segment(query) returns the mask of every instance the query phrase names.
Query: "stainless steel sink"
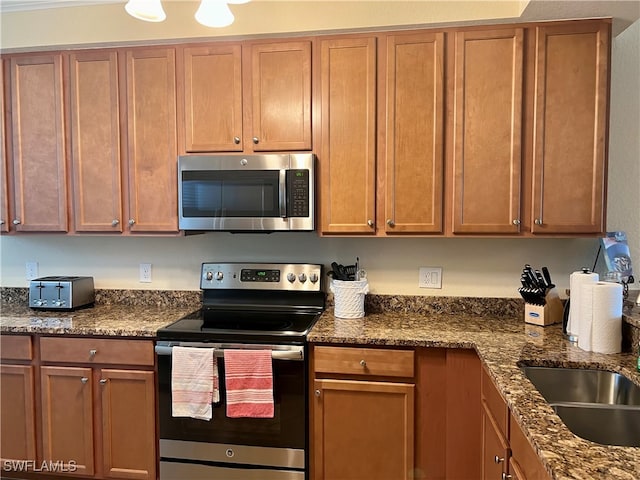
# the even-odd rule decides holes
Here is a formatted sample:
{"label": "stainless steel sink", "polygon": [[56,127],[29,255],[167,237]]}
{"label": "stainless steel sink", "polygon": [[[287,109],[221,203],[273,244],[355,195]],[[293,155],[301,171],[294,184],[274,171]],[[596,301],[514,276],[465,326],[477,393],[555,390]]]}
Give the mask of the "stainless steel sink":
{"label": "stainless steel sink", "polygon": [[522,366],[523,372],[547,401],[569,429],[576,435],[600,444],[639,447],[640,443],[640,387],[624,376],[614,372],[598,370],[546,367]]}
{"label": "stainless steel sink", "polygon": [[627,378],[615,372],[599,370],[568,368],[525,366],[521,368],[542,395],[549,403],[564,402],[575,402],[617,405],[629,405],[640,406],[640,388]]}

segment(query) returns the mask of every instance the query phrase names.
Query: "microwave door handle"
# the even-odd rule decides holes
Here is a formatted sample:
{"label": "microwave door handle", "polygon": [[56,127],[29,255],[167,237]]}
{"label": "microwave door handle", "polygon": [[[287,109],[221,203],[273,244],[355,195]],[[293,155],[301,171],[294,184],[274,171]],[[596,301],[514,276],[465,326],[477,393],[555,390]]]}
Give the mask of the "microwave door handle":
{"label": "microwave door handle", "polygon": [[287,197],[286,186],[286,169],[280,169],[279,172],[279,216],[285,219],[287,215],[286,210],[286,201]]}

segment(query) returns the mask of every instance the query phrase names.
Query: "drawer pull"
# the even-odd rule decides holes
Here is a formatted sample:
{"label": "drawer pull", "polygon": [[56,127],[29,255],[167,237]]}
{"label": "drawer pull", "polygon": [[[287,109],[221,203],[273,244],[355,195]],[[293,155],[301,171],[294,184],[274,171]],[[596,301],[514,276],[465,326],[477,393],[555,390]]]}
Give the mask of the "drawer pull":
{"label": "drawer pull", "polygon": [[87,377],[83,377],[80,379],[83,384],[86,384],[88,382],[88,378]]}
{"label": "drawer pull", "polygon": [[105,385],[107,383],[107,379],[100,379],[99,382],[101,385]]}
{"label": "drawer pull", "polygon": [[363,359],[359,362],[362,367],[366,367],[366,365],[367,365],[365,360]]}
{"label": "drawer pull", "polygon": [[97,355],[97,350],[93,349],[91,349],[90,351],[89,349],[89,353],[90,357],[95,357],[96,353]]}
{"label": "drawer pull", "polygon": [[505,459],[500,457],[497,454],[494,458],[494,463],[498,464],[503,463]]}
{"label": "drawer pull", "polygon": [[502,475],[502,480],[510,480],[514,477],[510,474],[508,474],[503,472]]}
{"label": "drawer pull", "polygon": [[314,391],[316,397],[320,397],[321,393],[322,392],[318,389],[316,389],[315,392]]}

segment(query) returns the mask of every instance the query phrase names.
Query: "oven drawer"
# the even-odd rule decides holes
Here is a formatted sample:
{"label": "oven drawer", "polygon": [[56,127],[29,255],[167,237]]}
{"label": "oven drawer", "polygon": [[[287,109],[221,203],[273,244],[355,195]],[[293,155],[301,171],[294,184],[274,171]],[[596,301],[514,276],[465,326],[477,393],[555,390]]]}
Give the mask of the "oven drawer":
{"label": "oven drawer", "polygon": [[315,373],[352,374],[378,376],[403,377],[414,377],[414,350],[408,350],[389,349],[381,348],[333,347],[328,346],[315,346],[313,353]]}
{"label": "oven drawer", "polygon": [[6,335],[4,334],[0,336],[0,357],[4,360],[31,360],[33,357],[32,345],[30,336],[22,335]]}
{"label": "oven drawer", "polygon": [[130,340],[95,338],[69,338],[41,337],[40,342],[41,361],[47,362],[87,363],[106,364],[132,365],[153,366],[155,361],[153,342],[146,340]]}

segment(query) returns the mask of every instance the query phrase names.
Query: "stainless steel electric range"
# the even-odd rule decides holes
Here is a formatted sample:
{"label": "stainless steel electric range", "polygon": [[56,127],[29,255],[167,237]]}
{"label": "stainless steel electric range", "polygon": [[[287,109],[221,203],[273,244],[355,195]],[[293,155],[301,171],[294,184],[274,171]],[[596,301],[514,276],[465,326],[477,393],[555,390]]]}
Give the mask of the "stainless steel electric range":
{"label": "stainless steel electric range", "polygon": [[[202,308],[158,331],[156,350],[158,361],[158,393],[160,440],[160,480],[190,479],[301,480],[308,478],[308,420],[307,413],[308,395],[307,334],[324,309],[321,265],[301,264],[204,263],[201,270]],[[224,351],[230,349],[268,349],[272,354],[274,418],[228,418],[225,413]],[[207,421],[184,417],[172,417],[171,377],[172,349],[176,346],[214,348],[219,371],[220,402],[213,405],[213,419]]]}

